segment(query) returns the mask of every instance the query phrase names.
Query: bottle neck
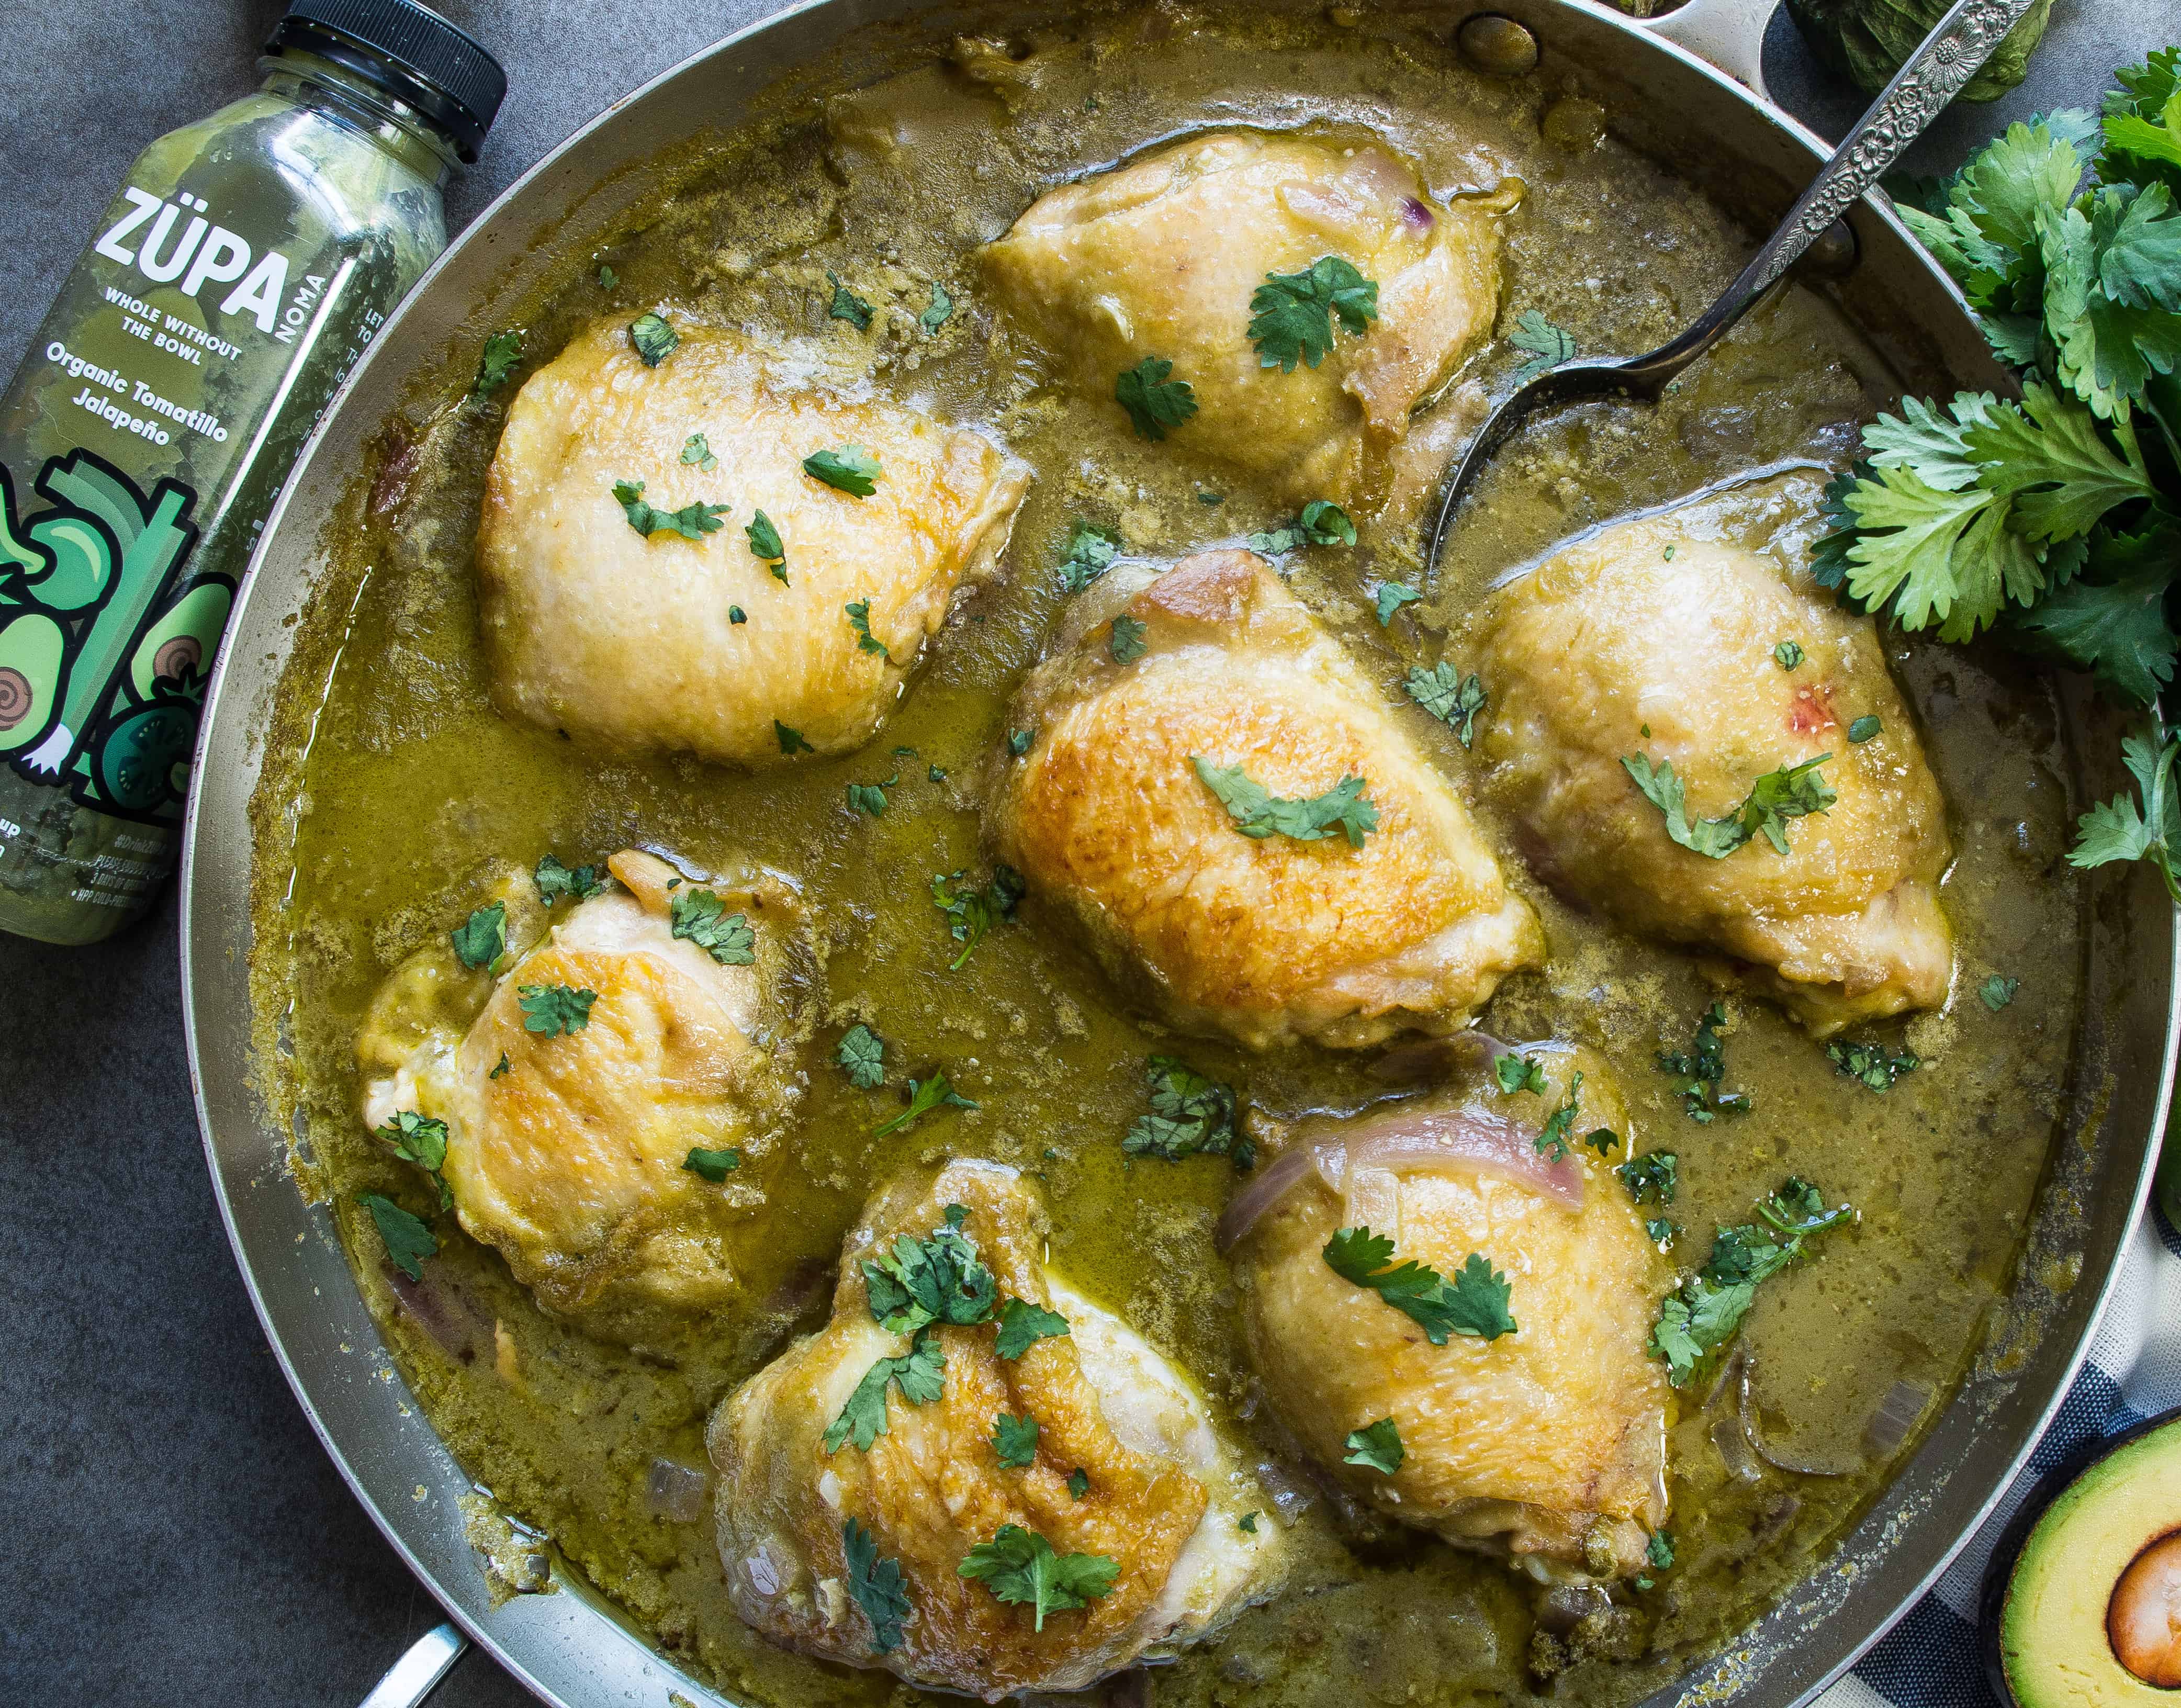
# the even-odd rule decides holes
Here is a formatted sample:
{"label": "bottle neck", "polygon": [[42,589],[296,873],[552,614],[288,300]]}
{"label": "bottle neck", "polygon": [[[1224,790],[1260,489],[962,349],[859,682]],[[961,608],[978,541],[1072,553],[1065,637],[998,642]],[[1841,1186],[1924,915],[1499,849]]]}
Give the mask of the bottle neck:
{"label": "bottle neck", "polygon": [[453,141],[423,114],[345,67],[304,51],[286,47],[278,55],[261,59],[264,91],[297,107],[322,114],[371,138],[381,148],[435,187],[444,188],[457,159]]}

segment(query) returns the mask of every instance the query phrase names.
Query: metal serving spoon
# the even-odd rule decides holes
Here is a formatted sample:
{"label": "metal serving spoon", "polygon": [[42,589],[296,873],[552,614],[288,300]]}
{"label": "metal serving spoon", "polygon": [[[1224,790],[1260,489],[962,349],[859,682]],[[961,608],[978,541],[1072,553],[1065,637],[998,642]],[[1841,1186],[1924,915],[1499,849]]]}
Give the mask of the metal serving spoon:
{"label": "metal serving spoon", "polygon": [[1521,387],[1491,412],[1444,485],[1425,563],[1426,585],[1434,575],[1457,508],[1494,453],[1538,412],[1605,395],[1656,402],[1668,383],[1710,350],[1786,275],[1787,269],[1867,191],[1973,76],[2036,0],[1960,0],[1931,32],[1846,138],[1742,272],[1708,311],[1675,340],[1651,353],[1630,358],[1571,361],[1549,369]]}

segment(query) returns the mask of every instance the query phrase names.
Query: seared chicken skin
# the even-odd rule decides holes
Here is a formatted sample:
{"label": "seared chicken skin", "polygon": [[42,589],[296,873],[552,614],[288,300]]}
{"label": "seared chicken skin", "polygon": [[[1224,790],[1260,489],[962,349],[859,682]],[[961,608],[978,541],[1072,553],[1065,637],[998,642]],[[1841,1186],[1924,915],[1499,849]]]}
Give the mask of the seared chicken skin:
{"label": "seared chicken skin", "polygon": [[[445,1124],[444,1180],[464,1230],[499,1251],[544,1308],[615,1339],[640,1336],[655,1311],[716,1308],[738,1295],[737,1246],[757,1235],[759,1162],[787,1100],[768,987],[792,899],[776,883],[733,889],[683,880],[658,857],[626,849],[609,862],[619,886],[570,907],[548,930],[524,876],[507,887],[511,965],[499,976],[465,970],[443,942],[413,955],[382,988],[357,1041],[368,1125],[379,1129],[407,1110]],[[741,916],[748,942],[724,961],[675,928],[674,901],[714,895],[722,919]],[[591,997],[577,1029],[545,1031],[524,1002],[557,990]],[[684,1166],[693,1148],[734,1152],[742,1165],[715,1183]]]}
{"label": "seared chicken skin", "polygon": [[[680,342],[654,368],[638,354],[626,319],[599,321],[527,381],[512,406],[488,479],[478,544],[481,612],[498,704],[509,716],[621,749],[680,751],[748,767],[781,762],[793,750],[843,753],[867,741],[892,706],[958,584],[987,576],[1007,539],[1029,472],[982,437],[880,401],[852,401],[786,379],[737,333],[676,320]],[[641,482],[640,502],[665,515],[698,504],[726,506],[716,530],[692,540],[674,531],[638,532],[615,487]],[[859,446],[878,462],[875,488],[861,498],[812,477],[804,458]],[[781,574],[758,556],[747,531],[762,511],[777,536]]]}
{"label": "seared chicken skin", "polygon": [[[1498,218],[1520,198],[1520,185],[1445,206],[1434,202],[1408,167],[1367,133],[1279,134],[1230,130],[1200,135],[1155,150],[1116,170],[1046,192],[982,254],[986,277],[1008,318],[1055,357],[1080,390],[1113,408],[1118,376],[1150,357],[1173,362],[1171,379],[1192,387],[1198,413],[1171,429],[1177,445],[1261,478],[1291,500],[1358,498],[1376,476],[1386,449],[1405,433],[1409,415],[1488,334],[1497,312],[1501,243]],[[1250,337],[1253,297],[1271,274],[1298,275],[1330,255],[1377,285],[1376,318],[1358,336],[1343,325],[1320,362],[1265,367]]]}
{"label": "seared chicken skin", "polygon": [[[1951,983],[1953,942],[1937,889],[1950,856],[1944,804],[1906,704],[1891,677],[1872,619],[1847,612],[1775,559],[1725,538],[1695,511],[1617,524],[1568,547],[1504,590],[1486,616],[1477,668],[1491,699],[1477,740],[1489,789],[1521,817],[1543,876],[1637,931],[1733,959],[1737,974],[1821,1037],[1860,1020],[1943,1003]],[[1671,763],[1691,822],[1733,813],[1762,776],[1829,755],[1818,772],[1834,797],[1822,810],[1786,821],[1783,855],[1760,833],[1720,859],[1677,844],[1622,760]],[[1792,640],[1802,658],[1786,668],[1775,649]],[[1875,717],[1878,732],[1851,741],[1852,727]]]}
{"label": "seared chicken skin", "polygon": [[[1543,963],[1543,937],[1532,908],[1511,892],[1466,807],[1403,729],[1394,710],[1259,558],[1230,550],[1190,557],[1160,575],[1134,565],[1114,568],[1071,607],[1057,652],[1029,677],[1011,721],[1035,732],[1026,755],[999,760],[986,822],[997,857],[1020,869],[1030,887],[1074,921],[1110,972],[1175,1027],[1263,1047],[1303,1040],[1357,1048],[1407,1028],[1441,1034],[1465,1025],[1509,971]],[[1308,799],[1359,777],[1377,822],[1357,846],[1340,830],[1316,840],[1246,834],[1201,776],[1197,762],[1241,771],[1277,797]],[[1142,655],[1117,661],[1115,622],[1141,626]]]}
{"label": "seared chicken skin", "polygon": [[[1384,1514],[1462,1545],[1509,1554],[1542,1578],[1608,1578],[1634,1572],[1665,1514],[1665,1462],[1671,1390],[1645,1343],[1672,1276],[1610,1168],[1632,1142],[1627,1112],[1602,1061],[1588,1051],[1551,1045],[1523,1051],[1544,1069],[1546,1092],[1499,1092],[1487,1071],[1469,1074],[1466,1084],[1377,1106],[1351,1119],[1310,1119],[1290,1130],[1278,1157],[1236,1197],[1221,1231],[1232,1248],[1249,1348],[1268,1396],[1308,1452]],[[1505,1312],[1516,1327],[1490,1338],[1446,1330],[1433,1346],[1425,1326],[1332,1266],[1326,1250],[1339,1231],[1361,1228],[1392,1241],[1392,1253],[1368,1270],[1416,1262],[1451,1283],[1477,1256],[1505,1285]],[[1390,1418],[1403,1451],[1392,1475],[1353,1461],[1350,1436]],[[1538,1140],[1581,1071],[1577,1109],[1553,1157],[1538,1152]]]}
{"label": "seared chicken skin", "polygon": [[[962,1161],[897,1182],[873,1200],[845,1243],[832,1321],[766,1367],[720,1406],[707,1434],[718,1480],[716,1535],[732,1604],[743,1620],[775,1641],[844,1665],[886,1668],[908,1682],[996,1700],[1024,1690],[1076,1690],[1138,1661],[1168,1657],[1278,1588],[1285,1544],[1271,1520],[1240,1528],[1245,1514],[1270,1507],[1250,1470],[1212,1423],[1195,1385],[1119,1320],[1070,1289],[1043,1267],[1043,1207],[1015,1170],[988,1162]],[[979,1548],[1010,1543],[1083,1557],[1074,1593],[1041,1606],[1017,1578],[978,1574]],[[1005,1324],[1030,1307],[1065,1319],[1018,1346]],[[922,1360],[936,1390],[886,1374],[884,1360]],[[1035,1446],[1002,1448],[1001,1429],[1034,1418]],[[913,1313],[878,1320],[914,1297],[940,1307],[936,1324]],[[884,1393],[875,1420],[862,1408],[875,1368]]]}

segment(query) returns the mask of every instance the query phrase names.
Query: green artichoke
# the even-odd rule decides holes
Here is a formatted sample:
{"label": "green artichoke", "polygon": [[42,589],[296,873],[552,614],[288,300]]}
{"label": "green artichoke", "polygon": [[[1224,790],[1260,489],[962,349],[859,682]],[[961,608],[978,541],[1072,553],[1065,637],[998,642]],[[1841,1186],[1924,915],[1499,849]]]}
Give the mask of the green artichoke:
{"label": "green artichoke", "polygon": [[[1786,0],[1787,9],[1806,41],[1824,64],[1872,94],[1880,91],[1951,6],[1953,0]],[[2046,28],[2051,0],[2038,0],[1962,92],[1963,99],[1990,102],[2024,82],[2029,59]]]}

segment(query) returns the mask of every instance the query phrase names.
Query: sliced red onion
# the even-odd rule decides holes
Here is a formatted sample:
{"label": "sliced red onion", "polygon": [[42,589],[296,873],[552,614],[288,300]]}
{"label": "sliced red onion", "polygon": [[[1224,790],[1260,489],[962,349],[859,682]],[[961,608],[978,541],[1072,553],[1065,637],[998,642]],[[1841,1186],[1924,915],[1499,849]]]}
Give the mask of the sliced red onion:
{"label": "sliced red onion", "polygon": [[1904,1379],[1893,1385],[1866,1428],[1864,1448],[1871,1459],[1882,1460],[1891,1456],[1906,1440],[1932,1397],[1932,1389],[1924,1383]]}
{"label": "sliced red onion", "polygon": [[654,1514],[676,1523],[692,1523],[704,1515],[709,1479],[704,1471],[663,1456],[655,1456],[650,1463],[647,1482],[647,1505]]}
{"label": "sliced red onion", "polygon": [[1442,1037],[1413,1040],[1382,1052],[1367,1070],[1370,1077],[1381,1083],[1397,1085],[1425,1085],[1442,1083],[1464,1070],[1484,1071],[1494,1058],[1510,1053],[1515,1047],[1473,1029]]}
{"label": "sliced red onion", "polygon": [[1222,1217],[1217,1236],[1221,1251],[1230,1249],[1307,1173],[1314,1171],[1335,1194],[1348,1197],[1350,1183],[1367,1170],[1387,1175],[1498,1175],[1576,1209],[1584,1202],[1584,1175],[1572,1156],[1550,1162],[1536,1150],[1535,1135],[1502,1116],[1471,1108],[1420,1107],[1411,1100],[1340,1123],[1323,1138],[1300,1137],[1234,1197]]}
{"label": "sliced red onion", "polygon": [[475,1359],[479,1334],[487,1332],[485,1324],[465,1294],[428,1281],[414,1281],[389,1263],[382,1270],[405,1311],[431,1339],[459,1363],[468,1364]]}
{"label": "sliced red onion", "polygon": [[1763,1474],[1739,1417],[1729,1415],[1714,1421],[1709,1435],[1730,1474],[1742,1482],[1753,1483],[1761,1480]]}
{"label": "sliced red onion", "polygon": [[1403,219],[1413,228],[1418,229],[1427,229],[1435,223],[1433,215],[1424,203],[1412,196],[1402,199],[1401,210]]}
{"label": "sliced red onion", "polygon": [[1753,1451],[1767,1463],[1793,1474],[1819,1477],[1837,1477],[1847,1474],[1847,1470],[1821,1467],[1792,1460],[1767,1446],[1753,1412],[1753,1357],[1744,1361],[1737,1408],[1738,1421]]}

